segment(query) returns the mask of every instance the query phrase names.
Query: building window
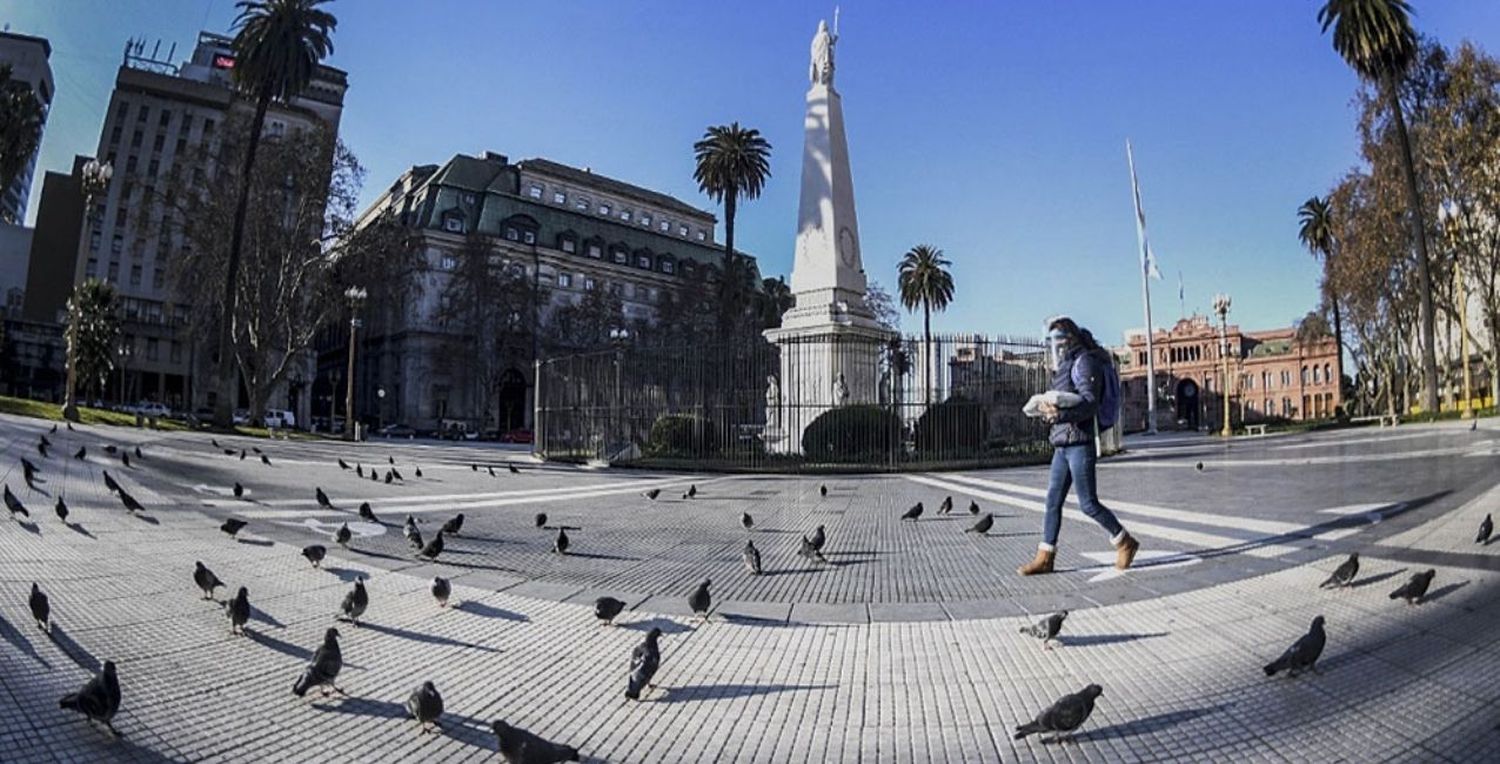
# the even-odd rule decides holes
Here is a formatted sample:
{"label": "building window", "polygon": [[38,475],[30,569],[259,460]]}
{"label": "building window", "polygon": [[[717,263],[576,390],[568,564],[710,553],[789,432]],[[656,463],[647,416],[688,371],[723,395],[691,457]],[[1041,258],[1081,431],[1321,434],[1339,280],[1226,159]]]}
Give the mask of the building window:
{"label": "building window", "polygon": [[143,133],[139,130],[134,131],[132,138],[131,148],[140,148],[143,140]]}
{"label": "building window", "polygon": [[682,263],[681,272],[684,277],[689,278],[694,277],[695,269],[695,268],[692,262]]}
{"label": "building window", "polygon": [[137,120],[140,124],[146,122],[150,110],[148,106],[142,104],[137,114]]}
{"label": "building window", "polygon": [[583,211],[588,211],[591,205],[589,200],[585,198],[578,198],[575,202],[575,209]]}
{"label": "building window", "polygon": [[111,261],[108,268],[108,280],[112,282],[118,282],[119,278],[119,261]]}
{"label": "building window", "polygon": [[629,260],[627,252],[622,248],[613,248],[611,252],[613,262],[617,264],[627,264]]}
{"label": "building window", "polygon": [[1308,369],[1306,365],[1301,368],[1301,385],[1307,385],[1309,380]]}
{"label": "building window", "polygon": [[142,265],[136,264],[131,266],[130,276],[129,277],[130,285],[136,287],[140,286],[142,278]]}
{"label": "building window", "polygon": [[86,270],[86,277],[93,278],[97,276],[98,263],[97,258],[91,258],[87,261]]}
{"label": "building window", "polygon": [[518,229],[512,226],[507,226],[504,230],[504,239],[511,241],[518,241],[520,237]]}
{"label": "building window", "polygon": [[128,115],[129,104],[123,102],[119,104],[117,111],[117,120],[124,121]]}
{"label": "building window", "polygon": [[659,228],[660,231],[665,233],[670,231],[671,225],[670,221],[666,220],[662,220],[660,223]]}
{"label": "building window", "polygon": [[650,255],[641,254],[636,257],[636,265],[643,269],[650,270],[652,266]]}
{"label": "building window", "polygon": [[462,197],[464,203],[473,205],[476,199],[475,194],[471,193],[464,193]]}
{"label": "building window", "polygon": [[675,265],[673,260],[669,258],[663,258],[661,262],[661,271],[666,274],[673,274],[675,269]]}
{"label": "building window", "polygon": [[625,222],[630,222],[632,218],[632,211],[628,210],[622,210],[620,214],[620,219]]}
{"label": "building window", "polygon": [[152,159],[148,165],[148,176],[153,177],[158,175],[160,167],[160,162],[156,159]]}
{"label": "building window", "polygon": [[610,205],[606,203],[601,203],[598,207],[598,214],[607,217],[612,214],[612,209]]}
{"label": "building window", "polygon": [[123,252],[124,238],[123,234],[115,234],[112,236],[111,249],[111,255],[118,256]]}
{"label": "building window", "polygon": [[153,267],[152,276],[152,288],[158,290],[163,287],[164,277],[164,271],[159,267]]}
{"label": "building window", "polygon": [[560,205],[565,204],[567,199],[566,194],[561,191],[555,191],[553,195],[553,202]]}
{"label": "building window", "polygon": [[457,216],[446,216],[444,219],[444,230],[449,232],[464,233],[464,224],[462,219]]}
{"label": "building window", "polygon": [[536,243],[536,235],[534,231],[524,229],[522,238],[523,242],[528,245]]}
{"label": "building window", "polygon": [[216,122],[212,119],[205,119],[203,129],[203,135],[205,139],[211,136],[214,132]]}
{"label": "building window", "polygon": [[1282,370],[1280,374],[1280,383],[1282,387],[1289,387],[1291,384],[1291,376],[1289,370]]}
{"label": "building window", "polygon": [[559,238],[559,247],[563,252],[571,254],[576,253],[576,239],[571,236],[564,236]]}
{"label": "building window", "polygon": [[179,138],[176,143],[174,155],[181,156],[186,152],[187,144],[187,138]]}
{"label": "building window", "polygon": [[457,265],[456,257],[452,254],[448,253],[442,253],[440,260],[440,269],[446,271],[451,271],[455,269]]}
{"label": "building window", "polygon": [[652,215],[648,213],[642,213],[639,219],[642,226],[649,227],[652,223]]}
{"label": "building window", "polygon": [[90,240],[90,251],[97,253],[102,241],[102,232],[97,230],[91,231]]}
{"label": "building window", "polygon": [[122,128],[120,125],[116,125],[112,128],[110,141],[111,145],[118,145],[122,136]]}
{"label": "building window", "polygon": [[587,244],[586,252],[587,256],[596,259],[602,259],[602,248],[600,244],[596,242],[591,242]]}
{"label": "building window", "polygon": [[706,241],[707,237],[706,231],[699,229],[697,232],[697,240],[701,242]]}
{"label": "building window", "polygon": [[1331,366],[1328,364],[1324,364],[1323,369],[1323,377],[1326,382],[1331,383],[1335,382],[1331,375]]}
{"label": "building window", "polygon": [[169,351],[169,359],[173,362],[180,362],[182,359],[182,343],[174,340],[170,342]]}
{"label": "building window", "polygon": [[685,225],[679,225],[678,232],[681,237],[687,237],[689,234],[689,227]]}
{"label": "building window", "polygon": [[192,113],[185,113],[182,118],[179,128],[179,133],[185,135],[190,131],[192,124]]}
{"label": "building window", "polygon": [[153,146],[153,151],[159,153],[164,149],[166,136],[163,134],[159,134],[155,136]]}
{"label": "building window", "polygon": [[[134,154],[127,158],[126,169],[126,173],[132,173],[136,171],[137,165],[137,158]],[[128,199],[129,194],[124,192],[121,196]]]}
{"label": "building window", "polygon": [[584,289],[588,291],[593,291],[596,287],[596,282],[594,278],[586,276],[584,280]]}
{"label": "building window", "polygon": [[153,337],[146,340],[146,356],[148,360],[158,360],[159,354],[159,340]]}
{"label": "building window", "polygon": [[1321,369],[1316,364],[1312,368],[1312,380],[1313,384],[1317,384],[1321,383]]}
{"label": "building window", "polygon": [[543,195],[543,186],[536,184],[530,184],[528,191],[529,196],[533,199],[541,199]]}
{"label": "building window", "polygon": [[560,273],[557,278],[557,282],[561,288],[571,288],[573,284],[573,276],[569,273]]}

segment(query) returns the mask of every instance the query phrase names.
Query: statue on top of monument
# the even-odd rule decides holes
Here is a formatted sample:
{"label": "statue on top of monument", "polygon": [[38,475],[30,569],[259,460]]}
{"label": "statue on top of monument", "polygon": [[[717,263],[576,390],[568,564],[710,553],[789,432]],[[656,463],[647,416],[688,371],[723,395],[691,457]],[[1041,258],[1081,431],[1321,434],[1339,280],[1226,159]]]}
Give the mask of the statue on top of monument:
{"label": "statue on top of monument", "polygon": [[826,21],[820,20],[818,30],[812,41],[811,48],[810,81],[815,84],[832,85],[834,69],[834,47],[837,41],[837,37],[830,33]]}

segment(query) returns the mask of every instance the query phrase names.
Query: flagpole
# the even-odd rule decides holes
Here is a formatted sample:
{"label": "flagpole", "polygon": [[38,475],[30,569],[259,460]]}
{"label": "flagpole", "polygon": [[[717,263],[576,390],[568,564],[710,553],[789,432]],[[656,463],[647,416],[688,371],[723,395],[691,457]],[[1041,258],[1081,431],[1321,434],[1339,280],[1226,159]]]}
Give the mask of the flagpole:
{"label": "flagpole", "polygon": [[1144,228],[1138,185],[1133,160],[1133,151],[1127,138],[1127,158],[1131,172],[1132,188],[1137,214],[1138,241],[1141,251],[1141,273],[1145,322],[1147,365],[1146,389],[1147,409],[1146,435],[1157,435],[1157,424],[1155,386],[1156,381],[1153,330],[1149,284],[1150,256]]}

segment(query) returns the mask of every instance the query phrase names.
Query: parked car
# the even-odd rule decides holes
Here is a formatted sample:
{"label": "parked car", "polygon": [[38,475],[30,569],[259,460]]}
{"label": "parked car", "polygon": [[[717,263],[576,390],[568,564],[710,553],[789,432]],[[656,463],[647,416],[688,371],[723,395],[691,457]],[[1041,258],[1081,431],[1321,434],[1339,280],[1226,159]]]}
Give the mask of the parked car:
{"label": "parked car", "polygon": [[294,413],[289,410],[268,409],[265,413],[263,420],[265,427],[275,429],[292,428],[296,428],[296,418]]}
{"label": "parked car", "polygon": [[522,428],[509,431],[502,434],[499,438],[500,442],[508,443],[527,444],[533,443],[533,434],[531,430]]}
{"label": "parked car", "polygon": [[410,439],[414,438],[416,433],[415,429],[407,425],[401,424],[393,424],[380,428],[376,433],[387,438],[405,438]]}
{"label": "parked car", "polygon": [[480,434],[468,420],[453,420],[445,419],[440,421],[439,431],[441,439],[452,440],[476,440]]}
{"label": "parked car", "polygon": [[243,425],[248,424],[250,420],[250,416],[248,411],[244,409],[235,409],[232,415],[232,423],[235,425]]}
{"label": "parked car", "polygon": [[165,418],[170,414],[170,410],[163,403],[152,401],[142,401],[129,409],[132,413],[136,413],[142,416],[148,417]]}

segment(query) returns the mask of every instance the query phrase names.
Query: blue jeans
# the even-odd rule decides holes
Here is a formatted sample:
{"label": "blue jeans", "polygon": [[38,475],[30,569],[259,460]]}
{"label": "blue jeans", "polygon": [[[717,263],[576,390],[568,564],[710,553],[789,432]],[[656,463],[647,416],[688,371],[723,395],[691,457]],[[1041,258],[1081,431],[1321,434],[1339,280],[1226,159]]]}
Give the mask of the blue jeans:
{"label": "blue jeans", "polygon": [[1114,538],[1123,532],[1123,528],[1113,513],[1100,502],[1097,495],[1095,468],[1097,459],[1094,443],[1086,443],[1055,448],[1051,465],[1044,523],[1044,544],[1055,548],[1060,531],[1063,504],[1071,487],[1076,487],[1078,502],[1083,513],[1094,520]]}

